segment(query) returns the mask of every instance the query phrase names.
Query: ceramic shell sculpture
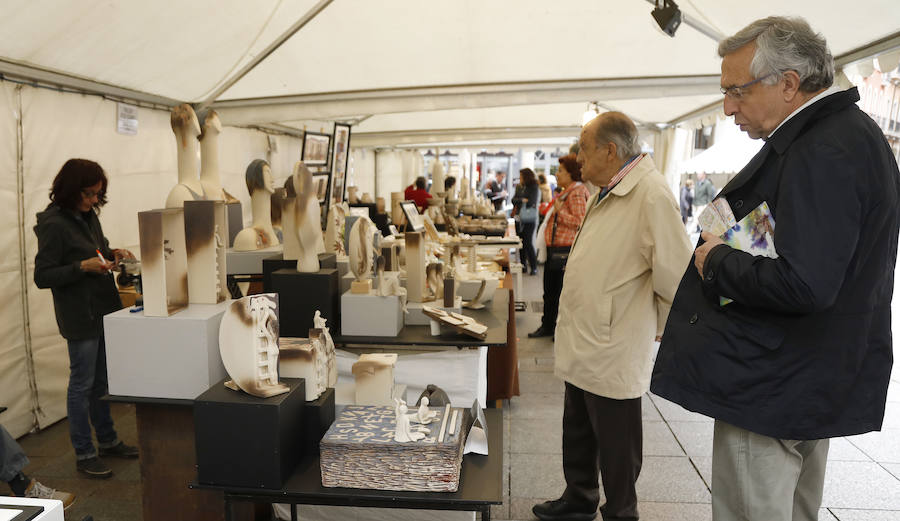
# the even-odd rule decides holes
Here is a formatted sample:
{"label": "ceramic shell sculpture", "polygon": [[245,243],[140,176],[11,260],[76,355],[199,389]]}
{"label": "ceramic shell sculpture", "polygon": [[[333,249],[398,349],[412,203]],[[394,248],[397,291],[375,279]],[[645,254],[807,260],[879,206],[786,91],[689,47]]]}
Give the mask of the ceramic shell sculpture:
{"label": "ceramic shell sculpture", "polygon": [[320,248],[324,249],[324,245],[321,227],[317,192],[314,186],[311,172],[303,162],[297,162],[294,168],[293,181],[296,194],[294,209],[294,223],[296,236],[300,245],[300,254],[297,265],[297,271],[306,273],[318,272],[320,268],[318,254],[321,253]]}
{"label": "ceramic shell sculpture", "polygon": [[233,383],[232,389],[236,387],[254,396],[264,398],[288,392],[289,387],[278,382],[278,294],[270,293],[244,297],[234,301],[228,306],[222,319],[219,332],[219,347],[223,363]]}
{"label": "ceramic shell sculpture", "polygon": [[350,268],[357,281],[361,281],[367,278],[368,275],[372,273],[373,266],[374,250],[373,237],[375,230],[374,224],[367,217],[360,217],[354,224],[350,232],[349,243],[349,260]]}

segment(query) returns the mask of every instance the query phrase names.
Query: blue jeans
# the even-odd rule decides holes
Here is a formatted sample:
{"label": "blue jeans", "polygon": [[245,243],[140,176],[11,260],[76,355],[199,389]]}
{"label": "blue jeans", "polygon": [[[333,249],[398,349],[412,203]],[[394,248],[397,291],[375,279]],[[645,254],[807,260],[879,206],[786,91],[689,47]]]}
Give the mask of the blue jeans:
{"label": "blue jeans", "polygon": [[7,482],[11,481],[28,465],[29,461],[21,447],[9,433],[6,429],[0,426],[0,481]]}
{"label": "blue jeans", "polygon": [[98,338],[83,340],[67,340],[70,362],[70,373],[67,397],[67,409],[70,431],[70,437],[78,460],[88,459],[98,455],[93,443],[91,433],[92,424],[100,447],[105,448],[113,447],[119,443],[113,424],[108,403],[100,400],[108,393],[108,380],[104,339],[102,335]]}

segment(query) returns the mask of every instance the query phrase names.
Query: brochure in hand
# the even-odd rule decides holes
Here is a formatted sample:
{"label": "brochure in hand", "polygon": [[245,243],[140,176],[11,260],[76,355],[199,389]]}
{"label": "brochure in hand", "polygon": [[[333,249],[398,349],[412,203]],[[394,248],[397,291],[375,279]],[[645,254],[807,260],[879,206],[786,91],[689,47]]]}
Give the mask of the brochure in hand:
{"label": "brochure in hand", "polygon": [[[719,235],[724,242],[733,248],[758,256],[770,258],[778,258],[774,243],[774,236],[775,222],[767,203],[763,202],[738,222],[729,227],[725,228],[725,224],[729,222],[728,216],[733,223],[734,217],[728,204],[723,197],[710,203],[699,218],[702,229]],[[733,300],[720,296],[720,305],[724,306]],[[720,234],[716,232],[724,228]]]}

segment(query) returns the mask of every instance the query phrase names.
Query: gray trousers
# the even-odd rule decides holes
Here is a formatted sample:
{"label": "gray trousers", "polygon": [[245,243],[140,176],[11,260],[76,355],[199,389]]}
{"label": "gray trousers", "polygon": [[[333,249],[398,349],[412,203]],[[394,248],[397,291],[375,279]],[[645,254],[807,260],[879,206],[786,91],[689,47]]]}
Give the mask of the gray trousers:
{"label": "gray trousers", "polygon": [[7,482],[11,481],[27,466],[29,462],[22,448],[3,426],[0,424],[0,481]]}
{"label": "gray trousers", "polygon": [[817,521],[822,498],[829,440],[783,440],[757,434],[717,420],[714,429],[712,473],[712,505],[713,521]]}

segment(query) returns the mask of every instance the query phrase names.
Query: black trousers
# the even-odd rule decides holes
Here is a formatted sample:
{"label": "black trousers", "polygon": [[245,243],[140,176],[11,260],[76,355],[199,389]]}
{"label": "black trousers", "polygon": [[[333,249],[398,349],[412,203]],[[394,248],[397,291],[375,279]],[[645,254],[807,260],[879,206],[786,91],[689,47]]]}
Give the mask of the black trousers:
{"label": "black trousers", "polygon": [[607,502],[600,508],[604,520],[638,520],[636,485],[642,462],[642,439],[641,398],[616,400],[595,395],[566,382],[563,422],[563,468],[567,486],[562,498],[587,510],[596,509],[599,503],[599,479],[601,476]]}
{"label": "black trousers", "polygon": [[563,285],[564,271],[564,265],[555,267],[549,262],[545,263],[543,278],[543,286],[544,290],[543,297],[544,309],[542,319],[542,327],[546,330],[551,331],[555,331],[558,313],[560,297]]}
{"label": "black trousers", "polygon": [[533,243],[535,231],[537,226],[537,222],[522,222],[519,234],[522,241],[522,247],[520,251],[521,260],[524,272],[535,271],[537,268],[537,258]]}

